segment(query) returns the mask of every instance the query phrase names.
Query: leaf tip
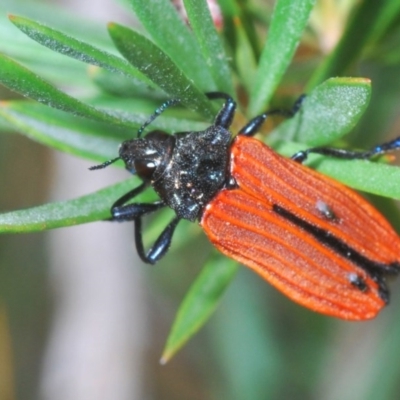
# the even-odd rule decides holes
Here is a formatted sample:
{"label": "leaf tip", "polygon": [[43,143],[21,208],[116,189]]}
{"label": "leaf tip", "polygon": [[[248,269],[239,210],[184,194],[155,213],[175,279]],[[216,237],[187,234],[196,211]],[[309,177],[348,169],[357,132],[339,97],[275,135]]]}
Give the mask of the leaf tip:
{"label": "leaf tip", "polygon": [[371,79],[363,77],[355,77],[357,78],[352,78],[351,81],[352,83],[359,84],[371,85]]}
{"label": "leaf tip", "polygon": [[333,77],[328,79],[324,82],[322,84],[326,83],[343,84],[366,85],[371,86],[371,79],[364,77]]}
{"label": "leaf tip", "polygon": [[183,338],[176,338],[176,336],[174,336],[174,328],[172,328],[172,332],[170,334],[168,338],[160,359],[160,365],[166,365],[175,355],[184,345],[188,340],[191,335],[187,335],[187,337]]}
{"label": "leaf tip", "polygon": [[171,351],[165,350],[162,355],[159,361],[160,365],[164,366],[165,365],[170,361],[173,355],[173,352]]}
{"label": "leaf tip", "polygon": [[98,75],[100,73],[101,69],[100,67],[93,65],[89,65],[87,68],[88,74],[92,79]]}
{"label": "leaf tip", "polygon": [[11,22],[18,27],[21,25],[25,24],[29,21],[25,18],[14,14],[9,13],[7,16],[10,22]]}

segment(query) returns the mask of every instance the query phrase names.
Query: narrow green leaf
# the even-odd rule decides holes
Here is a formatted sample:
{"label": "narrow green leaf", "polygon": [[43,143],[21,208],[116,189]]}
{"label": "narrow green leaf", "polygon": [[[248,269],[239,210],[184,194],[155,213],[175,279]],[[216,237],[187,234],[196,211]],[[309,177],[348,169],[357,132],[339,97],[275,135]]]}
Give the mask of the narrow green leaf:
{"label": "narrow green leaf", "polygon": [[[145,113],[130,116],[131,119],[136,121],[136,130],[128,129],[117,131],[110,130],[109,126],[95,121],[86,120],[36,103],[18,100],[20,101],[0,102],[0,120],[8,121],[8,126],[36,141],[61,151],[93,160],[102,161],[116,157],[120,143],[124,140],[131,139],[135,136],[135,132],[149,116]],[[206,124],[181,118],[161,117],[152,123],[152,128],[170,132],[194,130],[201,130],[205,128]],[[138,102],[134,102],[133,108],[139,108]],[[133,104],[128,99],[124,101]]]}
{"label": "narrow green leaf", "polygon": [[323,173],[330,176],[351,187],[358,190],[398,200],[400,199],[400,167],[374,162],[359,160],[343,160],[341,161],[328,159],[316,163],[318,170]]}
{"label": "narrow green leaf", "polygon": [[226,56],[219,37],[214,26],[206,0],[184,0],[185,7],[190,23],[190,25],[196,37],[204,58],[206,61],[218,89],[232,95],[234,92],[231,77],[231,73],[227,61]]}
{"label": "narrow green leaf", "polygon": [[[216,310],[215,317],[208,328],[207,337],[211,345],[211,354],[220,354],[219,368],[224,372],[224,379],[228,389],[221,398],[232,400],[270,400],[293,398],[282,394],[279,382],[279,377],[287,368],[287,358],[284,354],[286,347],[281,345],[277,340],[279,321],[285,318],[285,300],[266,283],[249,271],[239,271],[238,278],[232,282],[221,302],[221,307]],[[302,321],[305,327],[314,331],[307,321]],[[301,348],[302,354],[307,354],[306,350]],[[321,330],[315,336],[321,335]]]}
{"label": "narrow green leaf", "polygon": [[[364,192],[394,199],[400,199],[400,168],[396,166],[386,164],[367,160],[341,160],[331,157],[325,157],[311,154],[305,164],[318,171],[337,180],[350,187]],[[293,155],[298,151],[305,150],[307,146],[296,144],[289,142],[282,142],[274,146],[277,151],[282,154],[289,157]]]}
{"label": "narrow green leaf", "polygon": [[[24,210],[13,211],[6,213],[0,215],[0,233],[25,233],[45,230],[91,222],[103,219],[110,217],[110,206],[114,201],[133,188],[134,184],[132,179],[120,183],[82,197],[67,201],[51,203],[44,205]],[[94,173],[91,170],[86,173]]]}
{"label": "narrow green leaf", "polygon": [[[261,38],[258,30],[259,14],[254,15],[252,11],[252,2],[243,2],[240,6],[240,11],[236,18],[235,17],[233,21],[234,27],[234,31],[240,27],[246,37],[246,41],[250,46],[252,50],[252,58],[254,58],[258,61],[261,55],[262,46]],[[270,5],[266,5],[264,2],[261,6],[260,14],[265,14],[265,16],[271,16],[273,7]],[[270,25],[268,20],[268,23],[265,23],[265,27]]]}
{"label": "narrow green leaf", "polygon": [[215,309],[221,297],[238,270],[238,264],[232,260],[218,255],[211,258],[206,264],[187,294],[181,305],[166,343],[161,360],[162,365],[168,362],[173,356],[201,327],[208,319]]}
{"label": "narrow green leaf", "polygon": [[105,69],[94,66],[88,69],[89,76],[94,83],[101,89],[101,93],[113,94],[115,102],[126,101],[133,98],[146,100],[147,99],[152,99],[160,101],[160,104],[169,98],[164,91],[156,87],[154,83],[150,86],[139,80],[130,78],[120,74],[113,73]]}
{"label": "narrow green leaf", "polygon": [[[165,98],[162,100],[152,101],[142,98],[116,98],[112,96],[102,96],[90,100],[95,107],[107,109],[111,113],[124,118],[135,124],[137,128],[143,124],[155,110],[161,106],[165,102]],[[195,113],[188,110],[187,108],[175,106],[170,108],[167,113],[162,114],[155,119],[147,129],[149,130],[156,129],[162,130],[171,133],[187,131],[200,131],[206,129],[210,124],[209,122],[198,120],[199,116]],[[123,128],[120,132],[128,132],[129,135],[123,134],[123,138],[131,138],[137,134],[131,129]],[[118,133],[110,130],[108,135],[113,137]]]}
{"label": "narrow green leaf", "polygon": [[354,14],[343,35],[340,41],[332,53],[326,57],[319,67],[314,73],[311,79],[307,85],[309,89],[330,77],[344,75],[352,64],[359,58],[366,46],[370,40],[377,40],[391,22],[398,17],[399,7],[399,3],[392,0],[383,0],[379,1],[366,1],[360,2],[357,10]]}
{"label": "narrow green leaf", "polygon": [[134,80],[138,83],[142,81],[149,85],[153,86],[153,83],[125,60],[85,42],[76,39],[64,33],[29,19],[18,16],[10,15],[8,19],[30,38],[52,50],[68,56],[83,62],[101,67],[113,72],[121,74]]}
{"label": "narrow green leaf", "polygon": [[250,41],[248,35],[239,19],[235,24],[235,28],[236,36],[237,43],[235,53],[235,64],[237,72],[240,77],[240,81],[243,86],[250,92],[254,82],[256,75],[258,67],[257,61],[255,57],[254,51]]}
{"label": "narrow green leaf", "polygon": [[108,137],[110,129],[102,124],[77,118],[71,115],[35,103],[22,101],[16,101],[12,102],[0,102],[0,117],[9,123],[13,129],[24,134],[30,138],[38,142],[58,150],[93,160],[102,161],[116,157],[119,145],[122,141],[122,137]]}
{"label": "narrow green leaf", "polygon": [[154,41],[173,61],[184,73],[189,79],[194,81],[203,91],[212,91],[217,89],[211,75],[208,67],[193,36],[178,14],[169,0],[159,0],[155,1],[141,0],[130,0],[132,6],[136,15]]}
{"label": "narrow green leaf", "polygon": [[[258,27],[256,23],[262,14],[270,15],[270,6],[265,4],[265,1],[260,7],[261,12],[257,13],[257,17],[254,17],[254,13],[252,11],[253,5],[249,2],[239,2],[235,0],[219,0],[218,4],[221,8],[223,15],[224,28],[223,31],[225,42],[227,44],[232,48],[232,52],[236,54],[236,60],[238,53],[249,53],[251,62],[260,58],[260,37]],[[254,76],[256,74],[251,70],[247,73]],[[242,74],[239,78],[243,79],[247,75]],[[245,44],[246,48],[241,50],[242,45]]]}
{"label": "narrow green leaf", "polygon": [[278,0],[275,7],[270,28],[268,34],[267,41],[261,56],[259,67],[254,83],[250,101],[249,109],[250,115],[255,115],[263,111],[272,95],[278,85],[290,62],[299,42],[307,22],[315,0],[299,0],[295,1],[289,0]]}
{"label": "narrow green leaf", "polygon": [[117,47],[123,56],[144,74],[146,75],[161,88],[173,98],[177,98],[185,105],[189,108],[198,112],[211,120],[215,114],[211,105],[203,93],[193,83],[174,63],[164,52],[148,39],[134,31],[128,28],[115,23],[109,25],[109,31],[112,38]]}
{"label": "narrow green leaf", "polygon": [[[375,343],[371,348],[371,352],[368,358],[375,361],[372,363],[365,363],[365,369],[361,371],[361,375],[357,374],[356,382],[352,382],[352,387],[345,390],[348,394],[347,399],[352,399],[356,392],[359,399],[368,400],[385,399],[389,400],[394,399],[398,396],[398,377],[400,374],[400,366],[398,361],[400,356],[399,340],[400,334],[400,323],[397,318],[398,302],[394,304],[390,314],[386,316],[386,320],[380,321],[379,331],[381,336],[374,337]],[[379,366],[385,365],[385,372]]]}
{"label": "narrow green leaf", "polygon": [[283,139],[305,143],[312,146],[319,146],[329,144],[350,132],[355,126],[366,109],[370,100],[371,90],[371,85],[369,80],[364,78],[331,78],[326,81],[313,90],[305,99],[302,103],[301,108],[296,116],[279,125],[269,137],[270,140]]}
{"label": "narrow green leaf", "polygon": [[218,3],[224,15],[224,16],[231,18],[240,14],[240,9],[238,3],[234,0],[219,0]]}
{"label": "narrow green leaf", "polygon": [[88,85],[87,74],[83,65],[71,59],[66,59],[61,55],[50,50],[34,42],[20,31],[15,28],[5,17],[0,14],[0,53],[6,54],[11,58],[23,61],[25,65],[53,82],[61,83],[70,87],[74,87],[79,86],[81,91],[86,89]]}
{"label": "narrow green leaf", "polygon": [[50,24],[56,21],[58,29],[83,37],[90,43],[102,46],[110,46],[111,42],[104,28],[104,24],[100,20],[96,20],[88,17],[86,13],[78,12],[73,8],[68,9],[53,2],[46,3],[34,1],[36,2],[21,0],[3,0],[0,4],[0,33],[4,32],[2,28],[7,29],[7,25],[11,28],[15,35],[16,33],[12,25],[8,24],[8,14],[22,14],[34,20],[39,19],[45,23]]}
{"label": "narrow green leaf", "polygon": [[380,10],[379,14],[375,16],[375,21],[372,29],[370,29],[370,36],[368,39],[369,45],[376,44],[385,34],[390,28],[392,24],[398,27],[398,22],[400,15],[400,2],[394,1],[386,0],[381,2],[383,6]]}
{"label": "narrow green leaf", "polygon": [[103,111],[97,109],[81,102],[56,88],[26,68],[4,55],[0,54],[0,83],[12,90],[19,93],[24,96],[35,100],[48,106],[80,116],[114,125],[133,126],[129,121],[123,120]]}

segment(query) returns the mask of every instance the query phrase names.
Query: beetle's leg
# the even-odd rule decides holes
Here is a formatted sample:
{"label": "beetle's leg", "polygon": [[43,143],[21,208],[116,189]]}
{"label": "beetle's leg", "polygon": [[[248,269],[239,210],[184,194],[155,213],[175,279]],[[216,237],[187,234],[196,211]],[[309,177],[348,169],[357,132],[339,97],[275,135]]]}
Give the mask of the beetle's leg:
{"label": "beetle's leg", "polygon": [[135,231],[135,243],[139,256],[145,263],[154,264],[165,255],[170,245],[174,231],[181,218],[176,217],[170,222],[160,235],[153,245],[146,254],[144,247],[142,236],[142,217],[156,211],[165,206],[165,202],[159,201],[152,203],[136,203],[124,205],[126,202],[132,199],[144,190],[147,185],[144,183],[132,190],[123,196],[114,203],[111,209],[112,216],[109,220],[114,221],[134,221]]}
{"label": "beetle's leg", "polygon": [[181,218],[177,217],[174,217],[157,239],[154,244],[146,254],[143,243],[142,232],[142,224],[141,217],[139,217],[134,220],[135,226],[135,242],[138,253],[143,262],[150,264],[154,264],[165,255],[168,250],[171,243],[172,237],[176,227]]}
{"label": "beetle's leg", "polygon": [[148,185],[144,182],[137,187],[133,189],[121,197],[116,201],[114,203],[111,208],[112,211],[114,208],[118,208],[122,206],[127,202],[135,197],[143,191],[145,190]]}
{"label": "beetle's leg", "polygon": [[281,115],[285,117],[292,117],[299,111],[304,100],[307,95],[303,94],[296,101],[291,109],[272,109],[267,111],[260,115],[255,117],[248,122],[238,133],[239,135],[250,136],[254,136],[258,132],[260,128],[269,116],[274,115]]}
{"label": "beetle's leg", "polygon": [[165,206],[165,204],[161,201],[153,203],[136,203],[112,208],[112,221],[134,221],[135,233],[135,243],[137,251],[140,257],[145,263],[154,264],[162,257],[163,257],[169,248],[174,231],[180,219],[176,217],[170,222],[160,235],[153,245],[146,254],[144,247],[142,235],[142,217],[155,211],[156,211]]}
{"label": "beetle's leg", "polygon": [[234,116],[236,108],[236,103],[231,96],[223,92],[209,92],[205,94],[210,100],[219,99],[224,99],[226,100],[222,108],[217,115],[214,122],[214,125],[222,127],[228,129],[232,123]]}
{"label": "beetle's leg", "polygon": [[160,235],[153,245],[146,254],[144,247],[142,236],[142,217],[156,211],[165,206],[165,202],[159,201],[152,203],[136,203],[125,205],[126,202],[132,199],[142,192],[146,188],[147,184],[143,182],[141,185],[127,193],[115,202],[111,209],[112,216],[109,220],[116,221],[134,221],[135,231],[135,243],[139,256],[145,263],[154,264],[165,255],[170,245],[174,231],[181,218],[176,217],[170,222]]}
{"label": "beetle's leg", "polygon": [[113,207],[111,210],[112,216],[111,221],[118,221],[120,222],[133,221],[143,216],[151,213],[156,211],[165,206],[164,202],[159,201],[152,203],[135,203],[122,206],[118,207]]}
{"label": "beetle's leg", "polygon": [[365,151],[354,151],[343,149],[334,148],[326,147],[316,147],[312,148],[302,151],[298,152],[291,157],[295,161],[301,163],[305,161],[310,153],[313,153],[330,156],[337,158],[353,160],[351,159],[368,159],[378,155],[384,154],[388,152],[396,150],[400,148],[400,137],[399,137],[391,141],[376,146],[369,150]]}
{"label": "beetle's leg", "polygon": [[132,199],[142,192],[146,188],[147,184],[143,182],[141,185],[125,194],[114,203],[111,208],[112,217],[108,220],[113,221],[132,221],[145,215],[153,212],[165,206],[165,205],[162,201],[158,201],[153,203],[136,203],[125,205],[125,203]]}

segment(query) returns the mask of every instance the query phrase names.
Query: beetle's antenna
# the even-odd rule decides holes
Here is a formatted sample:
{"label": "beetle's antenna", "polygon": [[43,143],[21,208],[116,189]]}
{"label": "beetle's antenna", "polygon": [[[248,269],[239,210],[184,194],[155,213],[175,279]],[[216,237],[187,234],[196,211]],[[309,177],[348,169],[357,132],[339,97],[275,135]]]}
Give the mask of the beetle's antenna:
{"label": "beetle's antenna", "polygon": [[163,112],[169,107],[177,104],[180,103],[180,99],[170,99],[165,102],[159,107],[155,110],[155,111],[143,124],[139,129],[137,133],[137,138],[141,138],[140,137],[146,127],[150,124]]}
{"label": "beetle's antenna", "polygon": [[121,158],[119,157],[112,159],[105,162],[99,165],[96,165],[89,168],[89,170],[95,170],[102,169],[119,160]]}

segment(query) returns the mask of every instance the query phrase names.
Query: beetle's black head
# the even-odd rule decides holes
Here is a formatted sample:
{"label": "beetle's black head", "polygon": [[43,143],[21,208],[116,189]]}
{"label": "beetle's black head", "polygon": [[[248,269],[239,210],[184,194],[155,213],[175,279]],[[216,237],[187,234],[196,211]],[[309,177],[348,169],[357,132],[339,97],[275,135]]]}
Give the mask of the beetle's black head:
{"label": "beetle's black head", "polygon": [[143,138],[128,140],[121,144],[119,150],[119,156],[124,162],[127,170],[133,174],[137,174],[141,179],[148,182],[155,181],[157,177],[161,176],[168,165],[175,145],[175,137],[164,132],[160,131],[152,131]]}

